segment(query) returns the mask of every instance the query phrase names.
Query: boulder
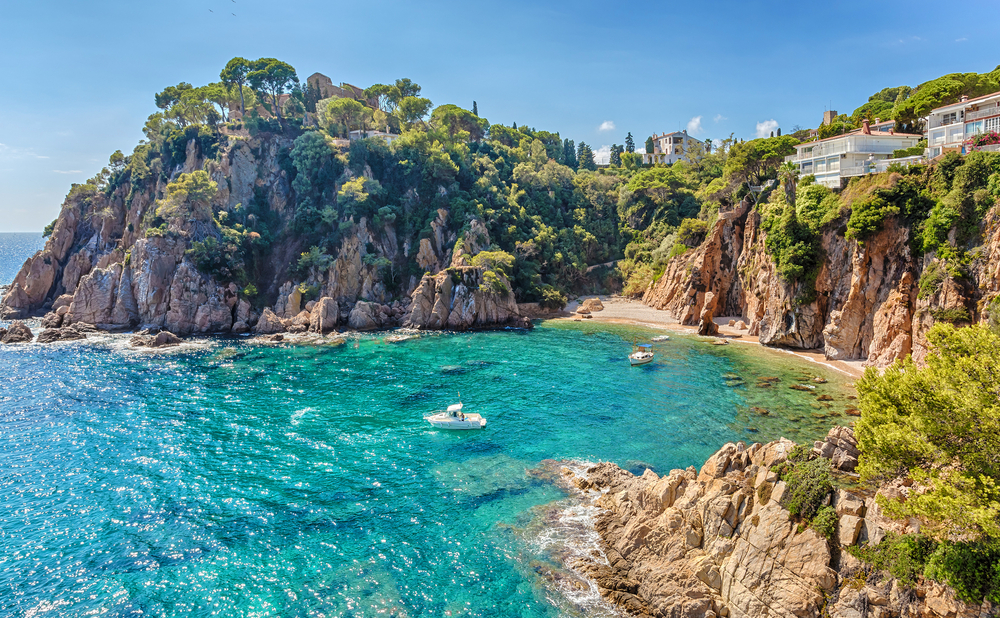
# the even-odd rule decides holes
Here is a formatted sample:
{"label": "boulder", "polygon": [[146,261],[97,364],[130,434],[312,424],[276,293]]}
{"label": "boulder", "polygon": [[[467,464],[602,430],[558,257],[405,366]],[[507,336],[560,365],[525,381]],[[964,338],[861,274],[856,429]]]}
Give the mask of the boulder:
{"label": "boulder", "polygon": [[30,343],[34,338],[29,327],[21,321],[13,321],[8,327],[0,342],[5,344],[26,343]]}
{"label": "boulder", "polygon": [[285,328],[280,319],[270,308],[265,308],[253,329],[254,334],[272,334],[285,332]]}
{"label": "boulder", "polygon": [[287,331],[291,333],[301,333],[306,332],[309,328],[311,320],[311,316],[309,311],[303,310],[296,315],[290,322],[287,327]]}
{"label": "boulder", "polygon": [[377,303],[358,301],[350,312],[348,320],[348,325],[351,329],[359,331],[378,330],[381,326],[378,307]]}
{"label": "boulder", "polygon": [[585,309],[589,312],[595,312],[602,311],[604,307],[600,299],[595,297],[596,298],[589,298],[583,301],[580,306],[581,309]]}
{"label": "boulder", "polygon": [[853,472],[857,466],[860,453],[857,445],[857,441],[851,428],[838,426],[831,429],[825,439],[814,444],[813,452],[822,457],[831,459],[833,465],[839,469],[848,472]]}
{"label": "boulder", "polygon": [[332,298],[328,297],[324,297],[319,299],[311,310],[311,314],[309,329],[314,332],[321,333],[326,333],[336,329],[339,318],[339,304]]}
{"label": "boulder", "polygon": [[748,329],[748,325],[742,320],[740,320],[736,322],[735,327],[737,330],[746,330]]}
{"label": "boulder", "polygon": [[710,292],[706,295],[704,307],[700,313],[698,325],[698,334],[702,336],[712,336],[717,335],[719,331],[717,325],[714,321],[714,294]]}
{"label": "boulder", "polygon": [[75,325],[63,328],[48,328],[40,333],[37,338],[37,343],[52,343],[58,341],[67,341],[85,339],[87,338],[84,330]]}
{"label": "boulder", "polygon": [[131,339],[130,344],[136,347],[144,347],[155,348],[170,347],[179,345],[184,342],[181,338],[168,331],[163,330],[154,335],[137,335]]}
{"label": "boulder", "polygon": [[232,327],[231,332],[235,334],[243,334],[249,332],[250,328],[248,324],[241,320],[239,320],[234,323]]}
{"label": "boulder", "polygon": [[42,327],[46,329],[58,329],[62,324],[63,320],[63,316],[54,311],[47,314],[42,318],[41,323]]}

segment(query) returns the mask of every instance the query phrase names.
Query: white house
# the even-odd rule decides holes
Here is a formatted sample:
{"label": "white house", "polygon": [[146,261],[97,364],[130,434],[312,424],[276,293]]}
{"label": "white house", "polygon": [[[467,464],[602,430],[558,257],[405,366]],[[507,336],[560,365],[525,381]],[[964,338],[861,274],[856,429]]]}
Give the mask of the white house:
{"label": "white house", "polygon": [[385,139],[387,143],[391,143],[400,137],[400,135],[382,131],[369,130],[365,131],[359,130],[349,131],[349,139],[353,141],[364,138],[379,137]]}
{"label": "white house", "polygon": [[842,188],[847,177],[864,175],[876,171],[878,161],[890,158],[894,150],[915,147],[922,135],[897,133],[892,130],[893,121],[881,122],[877,120],[875,126],[882,130],[873,130],[867,121],[863,121],[863,127],[849,133],[811,142],[796,145],[796,154],[786,157],[785,161],[794,163],[799,169],[802,176],[814,175],[817,183],[832,188]]}
{"label": "white house", "polygon": [[959,102],[934,109],[929,114],[926,120],[926,133],[928,141],[928,155],[932,158],[950,151],[965,153],[964,142],[977,134],[989,131],[1000,131],[1000,91],[972,99],[963,96]]}
{"label": "white house", "polygon": [[688,160],[689,142],[700,141],[688,135],[686,130],[658,135],[653,135],[654,153],[643,153],[643,164],[659,163],[670,164],[683,160]]}

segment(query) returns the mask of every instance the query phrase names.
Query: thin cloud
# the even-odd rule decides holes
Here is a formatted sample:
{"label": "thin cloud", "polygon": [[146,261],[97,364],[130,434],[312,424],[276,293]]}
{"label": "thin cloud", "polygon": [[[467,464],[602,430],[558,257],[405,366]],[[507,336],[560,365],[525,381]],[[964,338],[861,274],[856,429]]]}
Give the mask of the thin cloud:
{"label": "thin cloud", "polygon": [[593,151],[594,159],[597,164],[609,164],[610,158],[611,149],[610,145],[604,145],[599,148]]}
{"label": "thin cloud", "polygon": [[29,149],[25,150],[12,147],[4,143],[0,143],[0,159],[21,159],[25,158],[48,159],[48,156],[40,155],[36,154],[33,150]]}
{"label": "thin cloud", "polygon": [[598,131],[611,131],[616,129],[616,126],[614,122],[609,120],[610,121],[605,121],[599,126]]}
{"label": "thin cloud", "polygon": [[968,38],[966,37],[962,37],[957,39],[956,38],[955,42],[964,42],[968,40]]}
{"label": "thin cloud", "polygon": [[721,114],[717,114],[713,119],[715,123],[725,120],[729,119]]}
{"label": "thin cloud", "polygon": [[756,123],[756,136],[759,138],[765,138],[769,137],[771,132],[777,130],[779,125],[777,121],[773,119]]}
{"label": "thin cloud", "polygon": [[702,132],[702,116],[699,115],[694,117],[689,120],[686,127],[689,134],[698,134]]}
{"label": "thin cloud", "polygon": [[78,170],[53,170],[54,173],[61,174],[79,174],[83,172],[79,170]]}

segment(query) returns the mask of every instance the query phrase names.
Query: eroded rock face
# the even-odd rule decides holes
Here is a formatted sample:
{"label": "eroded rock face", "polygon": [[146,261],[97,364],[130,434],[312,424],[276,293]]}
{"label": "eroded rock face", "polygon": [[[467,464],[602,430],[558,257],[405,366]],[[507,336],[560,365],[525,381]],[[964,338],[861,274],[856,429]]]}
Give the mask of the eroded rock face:
{"label": "eroded rock face", "polygon": [[930,294],[917,290],[922,275],[933,269],[943,270],[932,255],[919,259],[910,253],[911,231],[894,219],[886,220],[881,230],[861,243],[845,239],[834,226],[822,236],[823,262],[816,278],[814,295],[781,279],[767,250],[759,213],[744,202],[732,212],[722,213],[702,245],[671,260],[660,279],[652,283],[642,298],[645,304],[667,311],[684,324],[710,328],[703,316],[740,316],[750,335],[757,335],[762,344],[822,350],[829,359],[863,359],[868,365],[884,367],[911,354],[919,363],[927,354],[926,334],[935,321],[935,311],[967,312],[973,321],[982,320],[989,302],[1000,296],[1000,206],[994,206],[984,222],[984,244],[971,266],[971,283],[965,285],[946,276]]}
{"label": "eroded rock face", "polygon": [[484,288],[482,269],[469,266],[450,267],[436,275],[425,275],[413,292],[410,313],[404,324],[409,327],[436,330],[440,329],[463,330],[511,325],[530,327],[530,321],[519,315],[514,296],[506,280],[502,281],[504,292]]}
{"label": "eroded rock face", "polygon": [[339,305],[333,298],[323,297],[318,300],[310,313],[310,319],[309,330],[313,332],[322,333],[327,333],[336,329],[339,318]]}

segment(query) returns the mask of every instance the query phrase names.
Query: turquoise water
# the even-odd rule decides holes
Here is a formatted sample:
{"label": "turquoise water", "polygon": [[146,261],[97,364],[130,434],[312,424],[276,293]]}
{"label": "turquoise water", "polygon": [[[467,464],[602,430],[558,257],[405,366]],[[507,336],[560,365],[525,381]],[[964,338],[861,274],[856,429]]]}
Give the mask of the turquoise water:
{"label": "turquoise water", "polygon": [[45,240],[40,233],[0,233],[0,285],[10,284],[20,269],[25,260],[44,247]]}
{"label": "turquoise water", "polygon": [[[808,437],[825,432],[831,421],[814,417],[823,406],[848,406],[842,385],[821,385],[835,400],[817,407],[814,396],[784,386],[824,372],[735,344],[721,348],[683,337],[659,345],[655,363],[631,369],[625,359],[631,338],[651,333],[637,329],[566,322],[544,324],[532,331],[428,335],[392,345],[370,335],[336,346],[252,345],[243,340],[207,340],[166,353],[134,352],[121,337],[46,346],[0,346],[0,605],[5,615],[32,616],[572,616],[615,615],[593,593],[561,590],[543,567],[555,563],[541,506],[567,497],[557,486],[527,471],[547,459],[610,460],[637,472],[699,465],[726,440],[769,440],[790,429]],[[478,433],[434,430],[421,417],[456,401],[460,392],[467,409],[487,416],[489,425]],[[780,376],[777,386],[757,389],[755,376]],[[767,404],[773,412],[754,416],[748,408]],[[734,386],[730,372],[745,378]]]}

